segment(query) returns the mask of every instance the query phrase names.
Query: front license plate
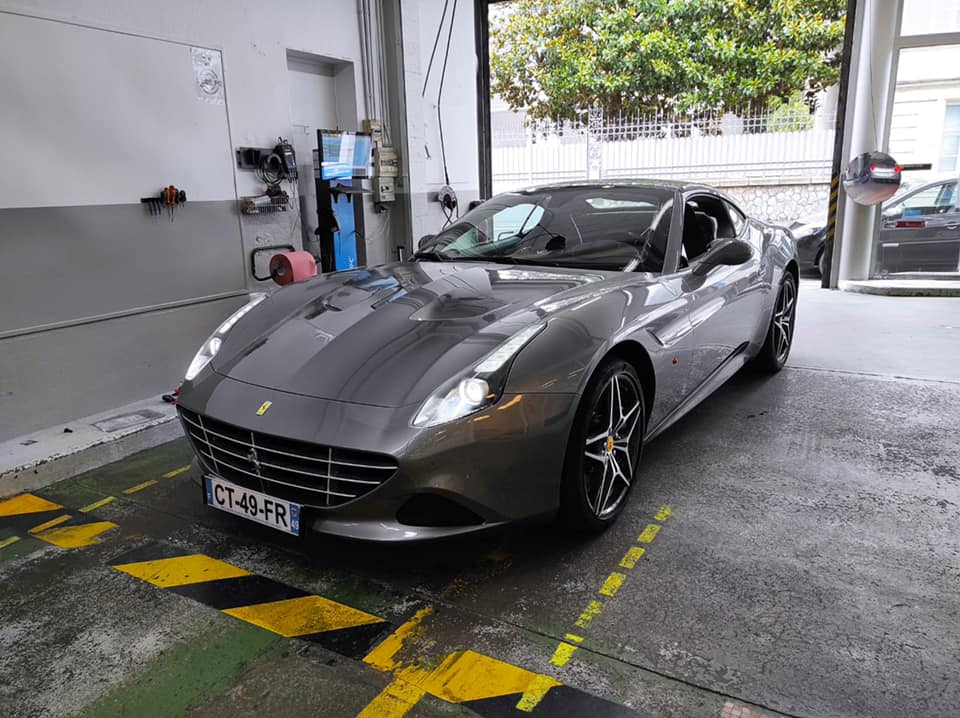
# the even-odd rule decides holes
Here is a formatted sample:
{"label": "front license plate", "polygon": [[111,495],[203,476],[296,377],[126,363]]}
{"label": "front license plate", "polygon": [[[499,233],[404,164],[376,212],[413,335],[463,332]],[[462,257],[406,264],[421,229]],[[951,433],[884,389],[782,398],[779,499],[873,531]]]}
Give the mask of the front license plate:
{"label": "front license plate", "polygon": [[280,499],[233,484],[220,478],[207,476],[205,480],[205,500],[207,505],[260,523],[290,534],[300,535],[300,505]]}

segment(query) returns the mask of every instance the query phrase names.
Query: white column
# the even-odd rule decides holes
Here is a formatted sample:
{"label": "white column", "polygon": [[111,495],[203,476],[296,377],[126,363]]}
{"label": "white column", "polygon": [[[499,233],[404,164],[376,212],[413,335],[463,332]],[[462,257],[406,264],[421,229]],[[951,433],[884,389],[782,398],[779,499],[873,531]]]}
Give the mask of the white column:
{"label": "white column", "polygon": [[[893,102],[891,74],[894,63],[895,41],[897,37],[901,0],[862,0],[858,4],[846,117],[846,127],[844,141],[844,162],[870,150],[883,150],[888,104]],[[880,208],[859,205],[850,200],[841,189],[841,205],[838,220],[838,244],[834,252],[834,265],[839,271],[834,276],[840,281],[865,279],[869,277],[871,256]],[[839,249],[839,264],[835,261]]]}

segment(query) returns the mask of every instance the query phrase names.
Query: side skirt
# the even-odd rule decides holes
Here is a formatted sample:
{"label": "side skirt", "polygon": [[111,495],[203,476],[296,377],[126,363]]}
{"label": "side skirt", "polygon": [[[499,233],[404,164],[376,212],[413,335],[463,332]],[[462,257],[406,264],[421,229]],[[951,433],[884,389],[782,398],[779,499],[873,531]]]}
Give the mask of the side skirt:
{"label": "side skirt", "polygon": [[715,391],[745,365],[749,358],[746,354],[749,345],[748,341],[741,344],[693,391],[656,425],[648,431],[644,441],[648,442],[657,437]]}

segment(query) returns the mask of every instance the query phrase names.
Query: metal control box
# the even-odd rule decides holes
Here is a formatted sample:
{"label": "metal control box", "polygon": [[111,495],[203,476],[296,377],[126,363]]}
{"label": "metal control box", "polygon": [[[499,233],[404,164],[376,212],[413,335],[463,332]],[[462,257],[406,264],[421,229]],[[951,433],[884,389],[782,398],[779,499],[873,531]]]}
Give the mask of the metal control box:
{"label": "metal control box", "polygon": [[374,201],[381,204],[395,201],[395,179],[391,177],[376,177],[374,180]]}

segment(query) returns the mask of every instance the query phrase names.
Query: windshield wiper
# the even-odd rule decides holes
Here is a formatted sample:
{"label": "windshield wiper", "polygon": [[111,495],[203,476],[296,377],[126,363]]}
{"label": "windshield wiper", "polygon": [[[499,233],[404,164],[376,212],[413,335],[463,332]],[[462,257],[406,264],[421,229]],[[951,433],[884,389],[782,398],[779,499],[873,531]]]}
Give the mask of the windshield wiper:
{"label": "windshield wiper", "polygon": [[433,250],[427,250],[423,251],[419,251],[413,254],[413,259],[418,260],[435,261],[440,262],[447,261],[448,257]]}

